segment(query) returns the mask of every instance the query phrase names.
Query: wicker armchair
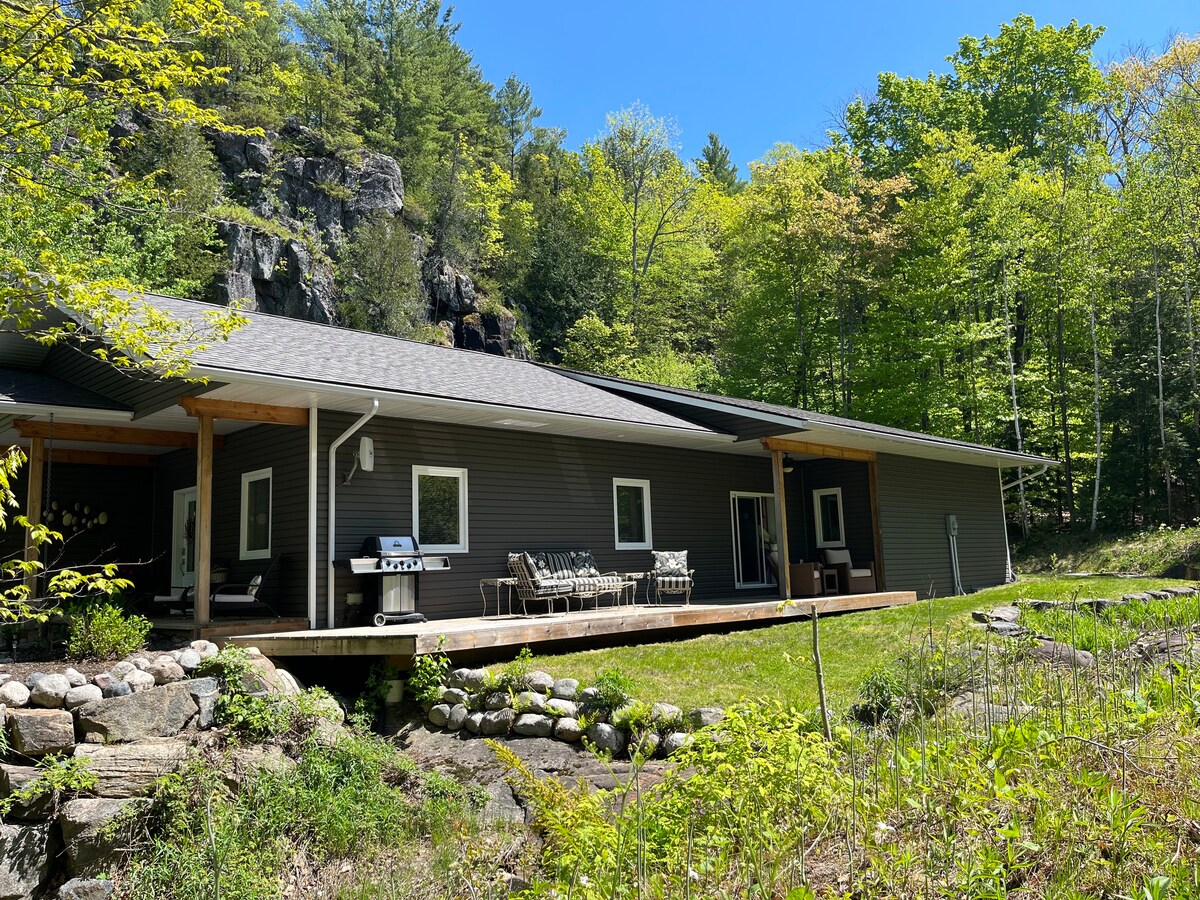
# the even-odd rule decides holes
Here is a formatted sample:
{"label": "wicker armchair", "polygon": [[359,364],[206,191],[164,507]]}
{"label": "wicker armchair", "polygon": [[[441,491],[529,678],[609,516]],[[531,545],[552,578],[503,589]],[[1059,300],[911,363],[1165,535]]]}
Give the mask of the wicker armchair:
{"label": "wicker armchair", "polygon": [[790,593],[794,597],[810,597],[819,596],[824,593],[822,578],[822,567],[820,563],[801,563],[791,563],[789,570]]}
{"label": "wicker armchair", "polygon": [[876,582],[873,570],[870,566],[854,566],[849,550],[843,549],[824,549],[826,567],[837,570],[840,591],[850,594],[857,593],[869,593],[876,591]]}

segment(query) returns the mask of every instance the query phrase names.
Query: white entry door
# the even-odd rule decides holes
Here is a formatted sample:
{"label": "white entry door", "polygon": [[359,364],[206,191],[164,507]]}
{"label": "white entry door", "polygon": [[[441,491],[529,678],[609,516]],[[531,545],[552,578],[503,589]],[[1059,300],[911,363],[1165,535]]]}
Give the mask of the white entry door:
{"label": "white entry door", "polygon": [[776,546],[775,511],[774,497],[770,494],[733,492],[731,496],[735,584],[736,588],[760,588],[776,584],[775,565],[771,555]]}
{"label": "white entry door", "polygon": [[195,539],[197,500],[197,489],[193,487],[174,491],[171,585],[178,587],[195,585],[196,566]]}

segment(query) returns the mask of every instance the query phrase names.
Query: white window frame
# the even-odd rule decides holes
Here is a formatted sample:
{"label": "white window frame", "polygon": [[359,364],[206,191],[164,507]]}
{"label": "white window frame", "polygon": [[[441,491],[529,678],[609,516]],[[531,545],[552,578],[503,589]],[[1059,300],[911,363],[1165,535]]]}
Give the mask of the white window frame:
{"label": "white window frame", "polygon": [[[243,473],[241,477],[241,498],[239,528],[240,533],[239,548],[239,560],[270,559],[274,520],[273,509],[273,467]],[[247,517],[249,510],[249,493],[248,488],[251,483],[264,479],[268,480],[268,518],[267,547],[262,549],[248,549],[247,544],[248,538]]]}
{"label": "white window frame", "polygon": [[[739,569],[740,553],[737,514],[737,500],[742,499],[756,499],[760,501],[770,501],[767,505],[768,519],[774,519],[776,515],[775,495],[771,493],[738,491],[730,491],[731,530],[733,575],[736,590],[776,587],[776,582],[767,580],[759,582],[742,582]],[[771,546],[778,546],[778,522],[772,522],[776,530],[773,544],[766,545],[765,549],[769,554]]]}
{"label": "white window frame", "polygon": [[[412,466],[412,512],[413,532],[423,553],[469,553],[468,526],[468,472],[467,468],[426,466]],[[459,502],[458,509],[460,542],[456,544],[424,544],[420,535],[419,494],[419,478],[422,475],[457,478],[459,483]]]}
{"label": "white window frame", "polygon": [[[620,478],[613,477],[613,486],[614,545],[616,550],[653,550],[651,502],[651,482],[646,479]],[[618,515],[618,487],[632,487],[641,488],[643,492],[644,502],[643,508],[645,541],[637,542],[624,542],[620,539]]]}
{"label": "white window frame", "polygon": [[[813,502],[816,544],[817,548],[842,548],[846,546],[845,521],[841,487],[818,489],[813,490]],[[840,540],[834,542],[823,540],[823,525],[820,499],[824,496],[836,496],[839,521]]]}

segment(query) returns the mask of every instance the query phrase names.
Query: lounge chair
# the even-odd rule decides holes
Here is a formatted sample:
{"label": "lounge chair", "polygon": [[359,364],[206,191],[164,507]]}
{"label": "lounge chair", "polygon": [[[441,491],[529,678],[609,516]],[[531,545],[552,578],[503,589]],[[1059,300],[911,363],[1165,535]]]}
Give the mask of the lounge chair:
{"label": "lounge chair", "polygon": [[648,600],[653,593],[653,603],[660,605],[663,595],[683,595],[685,605],[690,605],[690,596],[694,586],[694,570],[688,568],[687,555],[686,551],[652,551],[652,562],[647,588]]}
{"label": "lounge chair", "polygon": [[[259,596],[264,583],[277,567],[281,554],[271,559],[261,573],[256,574],[244,583],[231,583],[225,582],[215,585],[210,596],[210,614],[215,617],[219,614],[230,615],[243,615],[249,612],[265,612],[276,618],[280,618],[279,614]],[[155,595],[152,602],[154,611],[179,612],[188,615],[194,614],[194,586],[177,587],[173,586],[169,594]]]}
{"label": "lounge chair", "polygon": [[845,593],[869,593],[876,591],[876,583],[873,569],[869,566],[855,566],[852,562],[849,550],[845,549],[824,549],[826,567],[835,569],[838,573],[839,589]]}

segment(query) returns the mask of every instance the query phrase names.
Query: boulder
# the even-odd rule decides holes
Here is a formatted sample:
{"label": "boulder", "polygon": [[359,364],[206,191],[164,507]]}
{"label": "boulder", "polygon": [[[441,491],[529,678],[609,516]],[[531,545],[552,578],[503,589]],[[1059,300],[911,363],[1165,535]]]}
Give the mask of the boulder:
{"label": "boulder", "polygon": [[548,737],[552,734],[554,727],[554,718],[536,713],[526,713],[518,716],[515,720],[512,727],[513,732],[520,735],[531,737]]}
{"label": "boulder", "polygon": [[995,620],[986,622],[986,630],[1003,637],[1017,638],[1022,637],[1028,634],[1028,630],[1023,626],[1016,623],[999,620]]}
{"label": "boulder", "polygon": [[467,675],[471,670],[465,667],[455,669],[449,672],[446,682],[447,687],[453,689],[462,690],[466,690],[466,679]]}
{"label": "boulder", "polygon": [[46,677],[46,673],[38,671],[40,672],[34,672],[28,675],[25,680],[25,685],[32,690],[33,687],[37,682]]}
{"label": "boulder", "polygon": [[137,693],[146,691],[156,686],[156,682],[153,675],[145,671],[138,669],[134,669],[122,677],[122,681],[128,685],[132,693]]}
{"label": "boulder", "polygon": [[51,861],[56,849],[55,835],[50,823],[31,825],[0,824],[0,900],[25,900],[34,896],[48,876]]}
{"label": "boulder", "polygon": [[464,726],[466,730],[473,734],[479,734],[481,731],[483,718],[485,714],[481,712],[473,712],[468,715],[464,721]]}
{"label": "boulder", "polygon": [[[30,795],[25,799],[13,801],[5,818],[21,821],[46,821],[52,817],[56,808],[57,792],[49,790]],[[41,770],[36,767],[7,764],[0,764],[0,796],[6,800],[21,792],[28,791],[41,775]]]}
{"label": "boulder", "polygon": [[74,878],[62,885],[59,889],[57,895],[57,900],[110,900],[115,892],[114,882],[104,879],[82,878]]}
{"label": "boulder", "polygon": [[279,676],[277,669],[271,661],[255,648],[247,648],[247,660],[250,666],[248,672],[243,676],[242,687],[249,695],[262,697],[271,694],[293,695],[295,692],[287,681]]}
{"label": "boulder", "polygon": [[103,693],[101,688],[91,684],[83,684],[71,688],[64,697],[63,706],[68,710],[73,710],[90,702],[103,700]]}
{"label": "boulder", "polygon": [[1073,668],[1090,668],[1096,663],[1093,654],[1085,650],[1078,649],[1070,645],[1050,640],[1042,640],[1030,650],[1031,656],[1035,659],[1054,665],[1061,665]]}
{"label": "boulder", "polygon": [[441,698],[442,702],[452,706],[458,704],[467,705],[469,696],[465,690],[454,688],[447,688],[442,694]]}
{"label": "boulder", "polygon": [[1017,606],[1008,605],[1004,606],[1000,606],[985,610],[976,610],[971,614],[976,621],[984,623],[998,621],[1015,623],[1019,620],[1020,614],[1020,610]]}
{"label": "boulder", "polygon": [[546,698],[544,693],[527,690],[520,693],[516,696],[514,703],[514,708],[523,713],[542,713],[546,708]]}
{"label": "boulder", "polygon": [[8,717],[13,748],[19,753],[28,756],[39,756],[70,751],[75,744],[74,719],[69,711],[58,709],[23,709],[8,711]]}
{"label": "boulder", "polygon": [[599,752],[605,752],[615,756],[619,755],[625,748],[626,740],[624,733],[609,724],[597,723],[590,726],[585,733],[587,737]]}
{"label": "boulder", "polygon": [[229,753],[228,774],[225,779],[231,788],[236,789],[245,781],[265,772],[284,773],[294,769],[297,763],[286,755],[280,747],[273,745],[252,744],[247,746],[234,748]]}
{"label": "boulder", "polygon": [[67,679],[71,687],[78,687],[88,683],[88,678],[71,666],[65,670],[63,674]]}
{"label": "boulder", "polygon": [[659,734],[652,730],[644,730],[633,737],[629,745],[630,755],[637,754],[645,758],[652,758],[657,752],[661,742]]}
{"label": "boulder", "polygon": [[502,691],[495,691],[484,696],[484,706],[486,710],[492,711],[504,709],[510,707],[512,703],[512,697],[508,692]]}
{"label": "boulder", "polygon": [[658,702],[652,705],[650,715],[651,723],[660,724],[679,722],[683,720],[683,713],[680,708],[671,704]]}
{"label": "boulder", "polygon": [[69,680],[63,674],[50,674],[39,679],[30,689],[30,705],[42,708],[51,709],[61,708],[65,697],[72,686]]}
{"label": "boulder", "polygon": [[600,695],[599,689],[595,687],[587,687],[578,692],[577,698],[577,702],[583,706],[586,706],[595,702]]}
{"label": "boulder", "polygon": [[125,660],[117,663],[110,670],[113,677],[117,679],[122,679],[137,668],[130,661]]}
{"label": "boulder", "polygon": [[20,708],[28,705],[30,697],[30,690],[21,682],[10,680],[0,686],[0,702],[9,708]]}
{"label": "boulder", "polygon": [[527,690],[536,692],[544,695],[551,691],[555,681],[549,674],[536,670],[528,673],[520,678],[520,683],[523,688]]}
{"label": "boulder", "polygon": [[102,695],[104,699],[128,696],[134,692],[132,687],[128,682],[121,680],[117,680],[108,685],[102,687]]}
{"label": "boulder", "polygon": [[189,649],[182,651],[176,661],[185,673],[189,673],[199,667],[202,663],[202,659],[199,653],[195,649]]}
{"label": "boulder", "polygon": [[1033,708],[1025,704],[1007,705],[995,702],[995,696],[990,703],[986,694],[968,691],[953,697],[947,706],[947,712],[952,716],[956,716],[978,724],[987,726],[999,724],[1012,718],[1028,714]]}
{"label": "boulder", "polygon": [[577,704],[570,700],[555,698],[551,698],[546,704],[546,709],[556,715],[571,718],[575,718],[578,714],[578,709]]}
{"label": "boulder", "polygon": [[151,662],[146,670],[147,674],[153,676],[154,684],[159,686],[169,684],[183,680],[185,676],[183,668],[168,656],[162,656]]}
{"label": "boulder", "polygon": [[305,688],[291,672],[277,667],[276,674],[282,686],[280,693],[290,696],[297,696],[303,692]]}
{"label": "boulder", "polygon": [[578,680],[570,678],[561,678],[554,681],[550,691],[552,697],[557,699],[566,700],[574,700],[579,690],[579,684]]}
{"label": "boulder", "polygon": [[126,696],[99,700],[84,705],[75,712],[84,741],[90,743],[132,742],[157,737],[167,737],[180,733],[196,716],[200,708],[187,683],[173,683]]}
{"label": "boulder", "polygon": [[440,703],[431,707],[428,713],[429,722],[438,727],[445,727],[448,723],[451,707],[445,703]]}
{"label": "boulder", "polygon": [[136,669],[144,672],[148,670],[150,664],[150,660],[140,656],[130,657],[129,661],[134,667]]}
{"label": "boulder", "polygon": [[483,715],[480,725],[480,733],[489,736],[507,734],[515,721],[516,713],[510,708],[491,710]]}
{"label": "boulder", "polygon": [[691,740],[690,735],[685,732],[672,732],[663,737],[660,749],[663,756],[670,756],[683,747]]}
{"label": "boulder", "polygon": [[720,708],[697,708],[691,710],[687,715],[687,720],[693,729],[696,730],[718,724],[724,719],[724,710]]}
{"label": "boulder", "polygon": [[446,729],[453,731],[457,731],[462,729],[469,714],[468,708],[463,704],[458,704],[451,707],[450,711],[447,717]]}
{"label": "boulder", "polygon": [[158,778],[180,768],[187,762],[190,748],[189,742],[183,738],[149,740],[127,745],[78,744],[73,755],[86,761],[90,771],[98,777],[94,792],[101,797],[122,799],[151,793]]}
{"label": "boulder", "polygon": [[110,672],[103,672],[95,675],[90,679],[91,683],[103,690],[118,681]]}
{"label": "boulder", "polygon": [[68,871],[73,875],[90,875],[110,868],[118,861],[120,852],[128,847],[136,823],[135,816],[148,810],[152,803],[149,798],[119,799],[79,799],[68,801],[62,805],[58,818],[63,838]]}
{"label": "boulder", "polygon": [[556,720],[554,726],[554,737],[561,741],[570,742],[577,742],[583,737],[583,731],[578,720],[573,717],[561,717]]}
{"label": "boulder", "polygon": [[193,650],[203,659],[208,659],[216,656],[219,652],[219,648],[215,643],[203,639],[194,641],[188,646]]}
{"label": "boulder", "polygon": [[213,677],[193,679],[183,682],[198,707],[196,726],[201,729],[209,728],[214,724],[216,707],[219,696],[219,685],[217,679]]}

